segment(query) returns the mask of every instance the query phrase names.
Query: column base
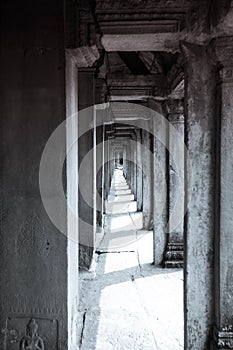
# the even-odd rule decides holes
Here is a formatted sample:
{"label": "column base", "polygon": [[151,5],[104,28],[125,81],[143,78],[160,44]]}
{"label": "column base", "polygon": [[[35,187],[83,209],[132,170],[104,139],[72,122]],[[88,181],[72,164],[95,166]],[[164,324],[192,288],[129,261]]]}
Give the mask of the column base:
{"label": "column base", "polygon": [[172,242],[174,243],[169,243],[167,244],[164,256],[163,267],[168,268],[183,268],[183,243],[178,243]]}
{"label": "column base", "polygon": [[226,325],[219,330],[217,327],[214,327],[213,332],[213,337],[211,345],[211,350],[217,350],[221,349],[222,350],[233,349],[233,325]]}

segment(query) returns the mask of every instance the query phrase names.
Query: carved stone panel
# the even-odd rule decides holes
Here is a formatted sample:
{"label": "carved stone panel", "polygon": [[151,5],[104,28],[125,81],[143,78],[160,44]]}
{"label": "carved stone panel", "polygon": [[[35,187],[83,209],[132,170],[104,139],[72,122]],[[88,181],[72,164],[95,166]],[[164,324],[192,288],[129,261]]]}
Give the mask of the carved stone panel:
{"label": "carved stone panel", "polygon": [[6,323],[4,349],[2,350],[58,350],[58,321],[54,319],[39,318],[23,317],[11,317],[7,318]]}
{"label": "carved stone panel", "polygon": [[45,231],[45,227],[43,223],[38,214],[33,211],[26,219],[23,223],[20,229],[16,242],[16,253],[21,256],[30,256],[35,255],[44,257],[49,255],[50,251],[50,245],[48,241],[46,232]]}

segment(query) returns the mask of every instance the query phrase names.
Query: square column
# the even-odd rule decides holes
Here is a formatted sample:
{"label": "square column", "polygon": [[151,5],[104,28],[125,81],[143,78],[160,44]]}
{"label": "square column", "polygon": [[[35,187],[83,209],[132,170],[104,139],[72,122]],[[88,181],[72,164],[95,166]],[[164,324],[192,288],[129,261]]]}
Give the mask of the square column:
{"label": "square column", "polygon": [[[166,103],[168,113],[167,117],[169,122],[169,149],[177,155],[176,160],[176,164],[169,151],[169,170],[168,193],[168,197],[169,205],[168,209],[169,213],[168,231],[166,249],[164,256],[164,266],[168,268],[176,268],[183,267],[183,241],[184,225],[183,221],[184,215],[184,124],[183,101],[179,100],[168,100]],[[172,218],[175,211],[181,219],[181,220],[175,228],[172,219]],[[179,134],[173,134],[173,127],[177,130]],[[178,136],[180,140],[176,140]]]}
{"label": "square column", "polygon": [[160,114],[161,118],[158,118],[155,122],[155,118],[153,121],[153,131],[154,135],[153,140],[153,225],[154,237],[153,241],[154,259],[154,266],[162,266],[164,259],[164,255],[167,239],[167,231],[168,215],[167,194],[168,172],[168,152],[165,145],[161,143],[158,136],[160,135],[164,141],[165,139],[168,144],[168,126],[165,117],[162,117],[164,115],[164,111],[161,104],[156,103],[151,100],[149,105],[152,109]]}
{"label": "square column", "polygon": [[143,178],[143,199],[142,203],[143,221],[143,225],[145,229],[150,230],[152,229],[153,225],[153,201],[152,203],[153,197],[152,195],[153,191],[153,186],[152,155],[151,150],[152,152],[152,138],[149,132],[145,130],[142,130],[142,146],[143,144],[142,153]]}
{"label": "square column", "polygon": [[[95,70],[92,68],[80,68],[78,71],[78,90],[79,116],[78,120],[79,132],[79,141],[78,145],[79,151],[79,218],[81,219],[79,225],[79,263],[81,269],[89,269],[91,262],[95,243],[94,220],[94,202],[93,198],[94,188],[94,157],[88,157],[88,161],[85,164],[85,168],[80,171],[80,167],[82,167],[82,162],[89,152],[93,151],[94,145],[94,111],[95,97],[95,83],[94,74]],[[88,131],[83,134],[83,130],[87,130]],[[86,110],[83,113],[82,110]]]}
{"label": "square column", "polygon": [[184,237],[186,245],[184,260],[185,315],[185,349],[193,349],[204,350],[209,349],[209,344],[213,320],[214,298],[214,273],[213,269],[214,231],[215,212],[214,208],[215,172],[215,146],[216,142],[215,135],[216,126],[215,119],[215,89],[216,85],[215,72],[215,64],[212,60],[214,53],[211,46],[204,46],[187,43],[182,43],[182,49],[186,59],[185,70],[185,142],[187,149],[185,156],[185,171],[186,205],[188,209],[185,218],[185,232]]}
{"label": "square column", "polygon": [[216,186],[217,190],[216,197],[216,206],[215,247],[215,324],[213,332],[213,336],[212,349],[233,349],[233,291],[232,287],[233,275],[233,247],[232,239],[233,217],[233,133],[233,48],[233,37],[216,38],[216,53],[218,61],[220,65],[217,94],[217,103],[218,101],[217,116],[218,121],[217,130],[217,173]]}
{"label": "square column", "polygon": [[137,210],[140,211],[142,210],[142,192],[143,188],[142,177],[142,156],[141,137],[141,131],[140,129],[136,129],[135,131],[136,135],[136,141],[137,143],[136,148],[137,146],[136,155],[136,163],[137,181],[136,179],[137,185]]}

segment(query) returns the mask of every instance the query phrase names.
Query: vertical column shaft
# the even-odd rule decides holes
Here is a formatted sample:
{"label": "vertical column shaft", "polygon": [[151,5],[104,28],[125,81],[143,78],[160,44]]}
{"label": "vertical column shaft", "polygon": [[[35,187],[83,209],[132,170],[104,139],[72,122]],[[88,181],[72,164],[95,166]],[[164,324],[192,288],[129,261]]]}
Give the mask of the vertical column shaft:
{"label": "vertical column shaft", "polygon": [[[165,267],[177,268],[183,266],[183,233],[184,201],[184,125],[183,102],[179,100],[167,101],[169,128],[169,148],[176,156],[176,164],[169,151],[169,160],[168,169],[169,173],[168,192],[168,203],[169,201],[168,212],[169,218],[167,240],[164,262]],[[180,223],[175,227],[173,227],[172,215],[174,214],[174,210],[177,211],[181,219]],[[179,135],[173,133],[173,127],[178,131]],[[176,140],[178,136],[180,140]]]}
{"label": "vertical column shaft", "polygon": [[182,48],[186,56],[185,77],[185,108],[186,126],[185,131],[186,145],[188,149],[188,155],[191,160],[191,168],[186,154],[185,164],[186,168],[185,174],[186,180],[186,200],[188,204],[188,209],[185,222],[185,239],[186,243],[184,283],[185,285],[185,348],[203,350],[209,347],[210,327],[213,321],[213,269],[214,213],[215,143],[215,66],[212,61],[213,53],[211,47],[183,43]]}
{"label": "vertical column shaft", "polygon": [[142,130],[142,134],[143,150],[142,154],[143,174],[143,220],[144,228],[148,230],[152,229],[153,212],[152,195],[153,174],[152,173],[152,140],[151,136],[148,131],[144,130]]}
{"label": "vertical column shaft", "polygon": [[232,134],[233,130],[233,66],[232,51],[233,37],[216,39],[216,50],[217,58],[221,66],[219,74],[217,99],[218,103],[217,114],[218,125],[217,160],[217,177],[216,186],[217,190],[216,197],[216,211],[215,215],[216,219],[215,234],[215,325],[213,333],[213,350],[233,348],[233,292],[232,288],[233,272],[232,250],[233,204],[233,142]]}
{"label": "vertical column shaft", "polygon": [[[95,100],[95,89],[94,70],[91,68],[81,68],[78,73],[78,81],[79,111],[84,110],[84,112],[79,113],[79,192],[79,215],[80,219],[79,230],[79,258],[80,268],[84,269],[88,269],[90,266],[92,258],[95,241],[94,232],[94,204],[93,197],[94,190],[93,186],[94,182],[94,161],[93,157],[88,157],[88,164],[86,161],[85,165],[86,169],[82,169],[80,173],[80,168],[83,160],[90,151],[93,151],[94,142],[93,135],[94,108]],[[85,199],[80,191],[80,188],[85,195]],[[82,135],[83,130],[89,130]]]}

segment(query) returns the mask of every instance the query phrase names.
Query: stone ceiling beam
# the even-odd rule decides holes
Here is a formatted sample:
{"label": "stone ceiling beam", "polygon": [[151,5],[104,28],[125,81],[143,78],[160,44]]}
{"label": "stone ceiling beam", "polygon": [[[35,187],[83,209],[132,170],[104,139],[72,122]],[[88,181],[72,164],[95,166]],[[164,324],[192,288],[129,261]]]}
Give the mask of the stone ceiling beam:
{"label": "stone ceiling beam", "polygon": [[162,74],[144,75],[135,75],[127,74],[123,75],[117,74],[110,74],[107,78],[107,83],[110,95],[110,100],[126,100],[145,99],[151,96],[157,96],[162,98],[166,96],[170,91],[168,86],[166,77]]}
{"label": "stone ceiling beam", "polygon": [[101,42],[106,51],[164,51],[173,53],[179,51],[179,43],[181,39],[181,33],[156,33],[152,34],[148,33],[149,34],[104,34],[101,39]]}

